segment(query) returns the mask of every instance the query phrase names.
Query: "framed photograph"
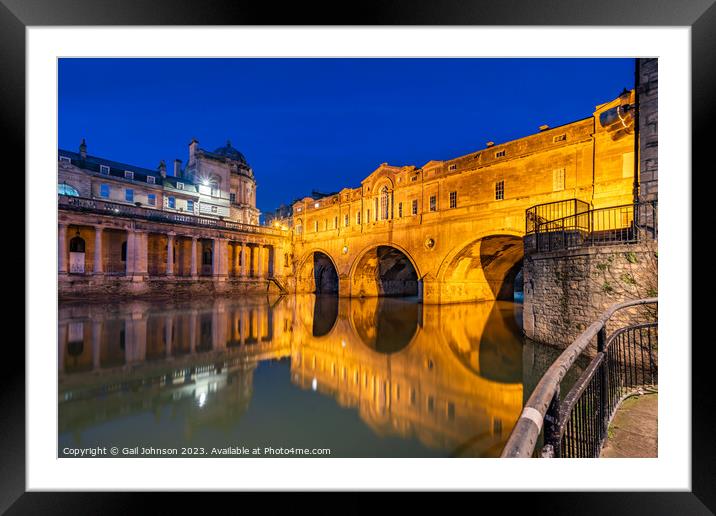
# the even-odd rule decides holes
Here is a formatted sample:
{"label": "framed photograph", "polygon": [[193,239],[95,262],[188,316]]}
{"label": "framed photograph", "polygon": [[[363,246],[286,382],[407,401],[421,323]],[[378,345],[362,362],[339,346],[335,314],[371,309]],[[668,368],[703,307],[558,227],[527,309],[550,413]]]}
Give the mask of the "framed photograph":
{"label": "framed photograph", "polygon": [[691,171],[703,152],[708,116],[713,110],[714,29],[716,10],[709,1],[686,2],[677,10],[656,8],[647,1],[537,5],[524,2],[363,5],[353,20],[299,6],[282,10],[218,1],[211,9],[175,2],[109,4],[2,0],[3,110],[10,171],[24,170],[25,200],[25,351],[8,347],[26,367],[1,391],[5,415],[0,507],[10,513],[79,511],[87,514],[142,506],[137,491],[526,491],[551,513],[709,514],[715,505],[710,405],[704,370],[710,359],[708,346],[691,346]]}

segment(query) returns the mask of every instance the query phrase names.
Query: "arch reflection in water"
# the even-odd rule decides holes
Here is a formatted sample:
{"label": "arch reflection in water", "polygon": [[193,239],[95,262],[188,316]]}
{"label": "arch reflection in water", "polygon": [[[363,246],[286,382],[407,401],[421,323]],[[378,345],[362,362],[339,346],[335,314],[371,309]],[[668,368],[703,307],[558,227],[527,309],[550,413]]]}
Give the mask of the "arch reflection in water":
{"label": "arch reflection in water", "polygon": [[374,298],[355,300],[307,295],[267,300],[262,298],[192,302],[131,302],[106,305],[63,305],[60,310],[59,336],[60,402],[60,441],[66,445],[107,444],[111,439],[130,446],[135,441],[157,446],[186,446],[200,438],[203,444],[225,445],[228,438],[259,446],[271,434],[275,445],[309,446],[330,445],[335,456],[437,456],[444,455],[495,456],[522,408],[522,391],[519,331],[509,316],[512,304],[484,303],[475,305],[423,306],[411,300]]}
{"label": "arch reflection in water", "polygon": [[[292,380],[306,390],[313,390],[334,397],[341,406],[357,408],[361,418],[380,436],[416,439],[426,447],[440,449],[455,455],[480,456],[496,456],[521,410],[523,398],[520,330],[514,323],[513,304],[498,302],[436,306],[395,299],[340,299],[337,321],[329,333],[318,338],[298,327],[296,332],[297,346],[292,347]],[[479,360],[483,346],[491,356],[485,361]],[[491,370],[496,365],[510,369],[500,373]],[[504,340],[505,347],[496,346],[496,338]]]}

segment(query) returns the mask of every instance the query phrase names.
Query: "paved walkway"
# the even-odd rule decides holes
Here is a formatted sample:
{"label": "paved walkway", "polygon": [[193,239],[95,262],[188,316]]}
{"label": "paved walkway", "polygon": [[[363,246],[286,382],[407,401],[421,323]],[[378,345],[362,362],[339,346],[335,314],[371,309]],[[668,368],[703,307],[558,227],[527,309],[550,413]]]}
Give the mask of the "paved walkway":
{"label": "paved walkway", "polygon": [[657,457],[657,427],[658,393],[646,393],[628,398],[620,405],[608,431],[608,439],[601,453],[601,457],[616,458],[639,457]]}

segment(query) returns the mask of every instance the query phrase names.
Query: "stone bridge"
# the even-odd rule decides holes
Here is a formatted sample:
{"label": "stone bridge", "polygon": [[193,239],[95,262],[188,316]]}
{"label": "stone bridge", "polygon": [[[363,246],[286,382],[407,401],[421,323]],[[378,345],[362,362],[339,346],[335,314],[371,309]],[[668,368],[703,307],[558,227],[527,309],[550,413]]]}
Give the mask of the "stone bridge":
{"label": "stone bridge", "polygon": [[[513,298],[514,281],[522,265],[526,208],[540,204],[580,198],[594,208],[633,203],[634,186],[639,177],[634,158],[633,110],[634,92],[625,91],[620,97],[601,105],[587,118],[555,128],[540,127],[541,132],[497,146],[489,142],[487,148],[451,160],[427,162],[423,167],[381,165],[355,188],[347,188],[319,199],[305,198],[293,204],[294,288],[296,292],[338,293],[342,297],[417,295],[427,304]],[[570,214],[554,212],[552,219]]]}

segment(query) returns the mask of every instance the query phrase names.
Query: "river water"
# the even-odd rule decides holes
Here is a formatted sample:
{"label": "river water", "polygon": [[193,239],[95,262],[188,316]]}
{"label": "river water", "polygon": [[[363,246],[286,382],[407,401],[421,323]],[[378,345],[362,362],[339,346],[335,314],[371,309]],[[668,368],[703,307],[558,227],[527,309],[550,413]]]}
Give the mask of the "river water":
{"label": "river water", "polygon": [[303,296],[224,298],[207,300],[133,301],[99,304],[61,303],[59,313],[58,456],[69,456],[79,448],[117,447],[120,456],[171,454],[175,456],[305,456],[358,457],[497,457],[533,386],[558,352],[524,340],[521,331],[521,303],[504,301],[432,306],[410,298],[339,299],[335,297]]}

